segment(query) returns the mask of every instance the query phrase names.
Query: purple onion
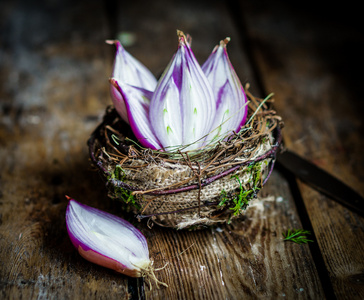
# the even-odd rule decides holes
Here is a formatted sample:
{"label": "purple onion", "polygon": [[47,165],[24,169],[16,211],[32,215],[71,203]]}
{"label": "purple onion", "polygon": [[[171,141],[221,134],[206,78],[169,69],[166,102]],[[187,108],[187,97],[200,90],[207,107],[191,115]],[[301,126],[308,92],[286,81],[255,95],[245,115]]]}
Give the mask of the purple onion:
{"label": "purple onion", "polygon": [[214,49],[201,69],[191,49],[191,38],[184,35],[182,31],[177,31],[179,42],[177,50],[155,87],[155,80],[148,70],[123,49],[119,41],[107,41],[117,46],[117,52],[112,77],[110,81],[112,88],[112,98],[117,111],[123,119],[127,119],[138,141],[142,146],[156,150],[173,151],[177,147],[183,147],[184,151],[195,150],[219,139],[227,137],[234,132],[238,132],[245,123],[247,114],[247,99],[242,86],[229,59],[226,49],[227,39]]}
{"label": "purple onion", "polygon": [[116,89],[120,94],[125,101],[125,107],[131,128],[134,134],[140,143],[144,146],[153,149],[161,149],[162,147],[159,141],[155,135],[152,128],[149,117],[149,100],[153,93],[144,89],[135,87],[116,80],[117,79],[111,78],[110,82]]}
{"label": "purple onion", "polygon": [[152,263],[149,257],[149,252],[147,242],[145,238],[141,232],[128,222],[118,217],[80,203],[72,199],[69,199],[66,215],[67,230],[72,243],[82,257],[91,262],[116,271],[132,277],[140,277],[145,275],[151,269]]}
{"label": "purple onion", "polygon": [[[112,77],[123,83],[137,87],[142,88],[148,91],[154,91],[157,84],[157,81],[153,74],[140,62],[131,55],[124,49],[119,41],[115,40],[107,40],[106,43],[111,44],[115,44],[116,48],[116,52],[113,69]],[[111,84],[111,97],[115,108],[124,121],[129,122],[124,98],[119,91],[115,86]]]}
{"label": "purple onion", "polygon": [[169,65],[160,79],[151,101],[149,117],[156,135],[164,148],[194,144],[183,150],[195,149],[204,145],[204,137],[208,134],[215,116],[215,103],[210,85],[195,57],[183,33],[178,30],[179,44],[178,49]]}
{"label": "purple onion", "polygon": [[224,136],[231,131],[239,132],[242,126],[245,124],[247,115],[247,99],[242,85],[230,61],[226,48],[227,43],[231,40],[227,38],[219,43],[221,44],[215,47],[206,61],[202,66],[202,69],[207,77],[211,85],[216,103],[216,115],[211,129],[217,129],[212,135],[216,137],[220,136]]}

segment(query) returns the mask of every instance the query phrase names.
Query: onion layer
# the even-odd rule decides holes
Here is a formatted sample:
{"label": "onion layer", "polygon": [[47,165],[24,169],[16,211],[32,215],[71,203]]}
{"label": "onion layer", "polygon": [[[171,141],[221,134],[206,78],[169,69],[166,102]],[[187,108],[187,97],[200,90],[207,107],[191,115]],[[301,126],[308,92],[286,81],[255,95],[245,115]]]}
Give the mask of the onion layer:
{"label": "onion layer", "polygon": [[124,274],[131,277],[145,277],[152,280],[158,284],[166,285],[158,280],[155,276],[154,272],[153,263],[149,258],[149,252],[146,239],[142,233],[130,223],[118,217],[80,203],[68,197],[69,201],[66,213],[66,218],[67,230],[72,243],[78,251],[82,257],[91,262]]}

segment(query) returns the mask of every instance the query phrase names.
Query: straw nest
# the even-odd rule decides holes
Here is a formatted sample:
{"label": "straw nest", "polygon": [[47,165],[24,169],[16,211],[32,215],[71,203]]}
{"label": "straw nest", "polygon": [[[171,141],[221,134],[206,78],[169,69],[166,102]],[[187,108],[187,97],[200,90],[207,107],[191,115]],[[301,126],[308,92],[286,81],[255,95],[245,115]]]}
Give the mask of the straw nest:
{"label": "straw nest", "polygon": [[283,123],[281,119],[271,107],[272,96],[262,99],[254,97],[246,87],[246,92],[249,99],[248,121],[239,133],[235,133],[227,140],[221,140],[196,152],[187,152],[180,149],[170,153],[141,148],[136,142],[133,134],[129,126],[121,120],[115,110],[111,107],[107,109],[103,121],[92,134],[88,142],[91,161],[104,175],[109,192],[109,196],[122,201],[124,207],[133,211],[139,219],[147,218],[158,225],[180,229],[195,229],[218,223],[227,222],[240,215],[267,181],[273,169],[276,155],[281,145],[281,130]]}

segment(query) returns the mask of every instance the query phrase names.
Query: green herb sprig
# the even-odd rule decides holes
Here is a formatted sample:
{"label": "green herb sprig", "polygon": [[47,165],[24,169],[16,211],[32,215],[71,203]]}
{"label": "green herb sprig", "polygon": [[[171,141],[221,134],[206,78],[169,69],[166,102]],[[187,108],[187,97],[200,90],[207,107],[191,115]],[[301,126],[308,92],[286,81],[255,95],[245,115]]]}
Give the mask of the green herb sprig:
{"label": "green herb sprig", "polygon": [[310,235],[311,233],[310,231],[302,229],[292,229],[294,230],[289,229],[286,233],[282,233],[283,237],[284,237],[284,241],[291,241],[298,244],[305,244],[309,242],[313,242],[313,240],[308,239],[306,235]]}

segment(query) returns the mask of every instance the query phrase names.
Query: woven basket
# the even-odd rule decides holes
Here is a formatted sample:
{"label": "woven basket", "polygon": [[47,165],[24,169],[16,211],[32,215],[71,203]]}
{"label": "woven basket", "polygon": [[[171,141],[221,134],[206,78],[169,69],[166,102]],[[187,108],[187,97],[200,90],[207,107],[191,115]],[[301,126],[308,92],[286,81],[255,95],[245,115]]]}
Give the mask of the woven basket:
{"label": "woven basket", "polygon": [[135,142],[135,138],[129,126],[121,120],[115,110],[111,107],[107,109],[103,121],[95,130],[88,141],[90,156],[92,162],[104,175],[111,197],[122,201],[125,208],[130,209],[140,218],[148,218],[158,225],[180,229],[195,229],[218,223],[229,222],[242,213],[263,186],[267,181],[273,169],[276,155],[281,143],[281,129],[283,125],[281,119],[268,105],[271,100],[254,98],[248,91],[249,103],[248,123],[242,129],[239,134],[235,134],[227,141],[219,142],[196,153],[181,152],[169,153],[158,152],[139,147]]}

